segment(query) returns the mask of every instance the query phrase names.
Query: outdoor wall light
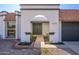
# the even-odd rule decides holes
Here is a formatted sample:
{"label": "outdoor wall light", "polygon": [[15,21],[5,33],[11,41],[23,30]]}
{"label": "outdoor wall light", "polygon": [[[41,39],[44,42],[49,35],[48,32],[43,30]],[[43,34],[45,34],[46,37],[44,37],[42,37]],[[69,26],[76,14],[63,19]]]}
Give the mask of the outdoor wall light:
{"label": "outdoor wall light", "polygon": [[31,32],[25,32],[26,35],[31,35]]}
{"label": "outdoor wall light", "polygon": [[56,33],[54,32],[49,32],[49,35],[54,35]]}

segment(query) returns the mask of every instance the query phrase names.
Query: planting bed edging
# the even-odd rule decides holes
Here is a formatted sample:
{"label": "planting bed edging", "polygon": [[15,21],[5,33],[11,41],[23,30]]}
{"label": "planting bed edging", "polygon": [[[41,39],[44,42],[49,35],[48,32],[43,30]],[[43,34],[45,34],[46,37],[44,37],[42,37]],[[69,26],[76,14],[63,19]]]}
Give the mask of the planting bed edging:
{"label": "planting bed edging", "polygon": [[15,48],[20,49],[22,49],[33,48],[34,44],[34,42],[33,42],[29,45],[19,45],[20,42],[18,42],[15,44]]}

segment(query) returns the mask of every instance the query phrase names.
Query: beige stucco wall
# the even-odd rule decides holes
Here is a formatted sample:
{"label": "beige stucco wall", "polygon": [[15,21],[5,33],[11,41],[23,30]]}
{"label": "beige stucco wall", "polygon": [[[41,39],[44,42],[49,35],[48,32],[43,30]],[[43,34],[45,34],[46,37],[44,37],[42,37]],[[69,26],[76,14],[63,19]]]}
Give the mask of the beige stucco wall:
{"label": "beige stucco wall", "polygon": [[[46,16],[47,17],[49,22],[51,22],[53,24],[53,23],[57,23],[59,20],[58,16],[60,16],[58,15],[59,12],[58,12],[58,10],[24,10],[21,12],[21,23],[23,22],[25,24],[24,26],[26,25],[26,27],[28,27],[26,30],[28,30],[29,32],[32,30],[30,29],[31,27],[30,26],[31,26],[31,22],[35,16],[40,14]],[[22,25],[23,25],[23,24]],[[28,26],[29,26],[29,27]]]}
{"label": "beige stucco wall", "polygon": [[[60,36],[59,31],[59,10],[23,10],[21,13],[21,37],[22,41],[25,41],[26,38],[27,40],[26,40],[28,43],[29,39],[28,40],[26,36],[25,33],[26,32],[32,32],[32,31],[31,27],[32,29],[31,25],[32,27],[31,22],[32,20],[35,16],[41,14],[39,15],[44,15],[46,18],[47,16],[47,18],[49,21],[49,32],[55,32],[55,35],[53,35],[51,40],[49,41],[54,42],[59,42],[60,41],[59,38],[59,34]],[[43,31],[44,31],[44,30],[43,29]],[[46,31],[47,31],[47,30],[46,29]]]}
{"label": "beige stucco wall", "polygon": [[[27,9],[27,6],[24,5],[23,7],[23,5],[20,7],[24,8],[25,8],[25,9],[21,11],[21,41],[25,41],[29,42],[30,41],[29,36],[28,38],[25,34],[25,32],[32,32],[32,28],[31,21],[33,21],[34,17],[38,15],[44,15],[48,20],[49,24],[49,28],[49,32],[53,32],[56,34],[52,35],[51,34],[50,41],[56,43],[61,41],[60,36],[61,35],[60,32],[59,17],[59,12],[58,8],[57,10],[58,6],[59,5],[53,6],[53,4],[51,8],[49,4],[47,7],[46,5],[45,10],[40,9],[42,10],[40,10],[38,5],[34,5],[34,7],[31,6],[33,5],[30,5],[31,10],[29,10],[29,5]],[[43,23],[43,27],[44,27],[43,29],[43,34],[44,34],[48,32],[48,29],[45,30],[45,29],[46,28],[48,27],[48,26],[46,26],[47,24],[44,25]],[[45,8],[43,7],[42,7],[43,9]],[[55,8],[57,9],[52,9]],[[41,6],[42,6],[42,5],[41,4]],[[40,8],[41,8],[41,7],[40,6]],[[49,9],[46,9],[47,8]],[[35,9],[35,10],[34,11],[34,9]],[[37,9],[38,9],[38,10],[37,11]],[[31,8],[31,7],[32,7],[32,8]],[[33,8],[33,10],[32,9]]]}

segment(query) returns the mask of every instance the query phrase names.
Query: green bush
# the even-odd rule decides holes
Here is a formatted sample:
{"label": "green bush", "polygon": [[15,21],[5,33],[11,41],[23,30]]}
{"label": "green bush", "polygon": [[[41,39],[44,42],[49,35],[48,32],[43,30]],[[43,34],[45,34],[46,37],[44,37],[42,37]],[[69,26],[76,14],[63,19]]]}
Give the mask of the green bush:
{"label": "green bush", "polygon": [[20,42],[19,45],[30,45],[32,43],[30,42],[31,43],[26,42]]}
{"label": "green bush", "polygon": [[49,52],[47,48],[43,48],[43,52],[46,54]]}
{"label": "green bush", "polygon": [[49,42],[49,36],[44,36],[44,40],[45,42]]}
{"label": "green bush", "polygon": [[31,34],[30,38],[31,42],[35,42],[36,38],[36,36],[32,36]]}

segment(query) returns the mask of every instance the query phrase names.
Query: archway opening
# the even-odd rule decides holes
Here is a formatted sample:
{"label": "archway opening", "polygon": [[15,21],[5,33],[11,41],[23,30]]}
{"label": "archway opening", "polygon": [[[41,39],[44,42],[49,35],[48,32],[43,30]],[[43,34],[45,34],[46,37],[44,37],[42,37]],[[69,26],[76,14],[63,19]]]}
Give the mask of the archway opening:
{"label": "archway opening", "polygon": [[43,15],[37,15],[32,19],[31,24],[32,22],[32,31],[33,35],[45,35],[43,36],[48,35],[49,31],[49,22],[47,18],[48,17],[46,17]]}

